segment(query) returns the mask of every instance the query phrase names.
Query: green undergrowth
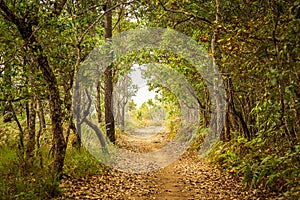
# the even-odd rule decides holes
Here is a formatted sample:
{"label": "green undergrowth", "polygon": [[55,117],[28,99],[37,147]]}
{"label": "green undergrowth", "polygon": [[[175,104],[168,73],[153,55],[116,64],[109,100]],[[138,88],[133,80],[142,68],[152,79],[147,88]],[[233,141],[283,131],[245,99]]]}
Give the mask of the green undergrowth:
{"label": "green undergrowth", "polygon": [[[16,150],[6,146],[2,146],[0,149],[0,199],[36,199],[48,199],[52,196],[59,192],[58,183],[54,181],[54,177],[49,172],[49,165],[45,165],[43,169],[40,168],[38,162],[34,162],[32,167],[26,169],[23,164],[24,163],[18,154]],[[44,159],[44,162],[50,163],[50,161]]]}
{"label": "green undergrowth", "polygon": [[228,142],[218,142],[209,154],[210,161],[222,169],[230,172],[234,175],[244,177],[243,182],[245,187],[252,188],[262,189],[280,193],[287,192],[294,196],[300,195],[300,190],[299,186],[300,180],[300,145],[289,145],[279,140],[271,142],[269,140],[258,137],[250,141],[240,136],[234,136],[232,140]]}
{"label": "green undergrowth", "polygon": [[73,148],[68,149],[66,153],[65,163],[64,170],[64,174],[73,178],[86,178],[90,176],[103,174],[103,172],[104,166],[95,158],[83,147],[80,150]]}
{"label": "green undergrowth", "polygon": [[[0,146],[0,199],[23,199],[21,200],[49,199],[53,196],[60,194],[59,183],[55,181],[50,171],[53,161],[47,150],[43,149],[43,167],[41,168],[38,157],[36,158],[32,166],[25,169],[22,158],[18,155],[18,151],[8,146]],[[64,175],[73,178],[85,178],[94,175],[98,175],[103,173],[103,166],[83,148],[80,150],[73,148],[67,150],[64,169]]]}
{"label": "green undergrowth", "polygon": [[189,149],[193,151],[199,151],[201,149],[202,145],[203,142],[205,137],[208,130],[207,128],[203,127],[199,127],[197,131],[197,135],[196,133],[195,135]]}

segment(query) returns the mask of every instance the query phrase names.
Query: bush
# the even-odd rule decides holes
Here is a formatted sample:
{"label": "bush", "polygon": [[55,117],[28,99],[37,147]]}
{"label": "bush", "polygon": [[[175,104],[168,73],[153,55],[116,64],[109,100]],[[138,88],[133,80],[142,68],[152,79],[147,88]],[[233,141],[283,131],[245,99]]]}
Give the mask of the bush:
{"label": "bush", "polygon": [[267,144],[267,140],[259,137],[249,141],[242,137],[238,136],[236,136],[229,142],[219,142],[210,153],[209,155],[211,162],[217,165],[217,166],[238,176],[241,175],[245,178],[243,181],[246,187],[253,188],[265,189],[277,192],[293,191],[296,193],[297,188],[300,181],[300,145],[290,146],[286,144],[286,148],[269,148]]}

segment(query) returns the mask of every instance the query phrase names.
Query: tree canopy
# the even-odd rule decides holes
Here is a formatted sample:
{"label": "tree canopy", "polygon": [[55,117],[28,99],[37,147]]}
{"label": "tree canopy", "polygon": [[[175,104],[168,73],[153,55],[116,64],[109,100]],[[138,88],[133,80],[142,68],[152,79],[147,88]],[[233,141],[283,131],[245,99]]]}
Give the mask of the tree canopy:
{"label": "tree canopy", "polygon": [[[213,148],[210,157],[213,162],[243,177],[248,186],[255,188],[264,187],[274,191],[286,191],[299,185],[300,96],[300,0],[294,0],[179,0],[144,0],[140,1],[90,0],[12,0],[0,0],[0,108],[1,112],[0,145],[14,149],[18,157],[18,164],[24,172],[33,170],[37,164],[42,171],[49,167],[53,183],[48,192],[51,197],[58,193],[59,181],[63,178],[66,154],[75,146],[80,149],[81,124],[85,123],[92,127],[99,126],[106,134],[97,137],[104,147],[107,139],[118,145],[118,125],[123,133],[126,129],[126,116],[138,117],[134,123],[141,123],[142,116],[150,120],[167,118],[169,127],[173,132],[179,129],[180,112],[178,96],[159,84],[148,84],[150,89],[160,91],[161,97],[147,102],[138,109],[132,98],[138,89],[128,75],[134,65],[146,65],[151,69],[143,72],[144,78],[153,76],[157,71],[165,73],[153,63],[168,67],[183,77],[193,90],[192,97],[197,100],[197,113],[200,117],[199,129],[211,128],[215,132],[221,131],[220,141]],[[155,49],[135,51],[114,59],[113,51],[110,55],[113,61],[96,81],[95,90],[91,94],[83,90],[80,94],[75,94],[76,88],[82,86],[77,84],[75,79],[85,60],[93,49],[102,44],[109,45],[112,36],[127,30],[148,27],[160,27],[175,30],[191,38],[207,51],[223,82],[226,96],[220,97],[226,101],[226,114],[220,112],[221,101],[211,99],[207,83],[203,77],[189,61],[174,53]],[[77,109],[85,109],[92,106],[88,102],[95,104],[96,120],[82,112],[79,117],[75,115]],[[195,139],[196,149],[199,149],[206,136],[200,132]],[[166,71],[164,81],[170,85],[174,81]],[[172,87],[177,91],[183,91],[182,85]],[[221,123],[223,130],[217,130]],[[73,101],[76,95],[81,97]],[[80,103],[84,108],[78,107]],[[211,120],[213,125],[209,128]]]}

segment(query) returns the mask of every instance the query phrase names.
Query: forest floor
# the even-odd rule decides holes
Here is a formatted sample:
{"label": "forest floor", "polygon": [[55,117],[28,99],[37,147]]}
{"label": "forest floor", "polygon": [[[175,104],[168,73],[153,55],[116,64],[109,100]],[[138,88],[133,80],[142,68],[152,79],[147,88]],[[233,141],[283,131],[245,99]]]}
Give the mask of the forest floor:
{"label": "forest floor", "polygon": [[[198,158],[197,152],[188,151],[176,161],[170,165],[160,170],[142,174],[126,173],[111,168],[107,168],[104,174],[100,176],[94,176],[86,178],[77,179],[69,178],[64,178],[61,184],[62,190],[62,196],[55,199],[122,199],[126,200],[133,199],[156,199],[163,200],[167,199],[172,200],[183,199],[181,200],[194,199],[273,199],[288,199],[282,195],[280,196],[266,191],[252,190],[243,189],[242,178],[234,178],[228,173],[223,172],[209,164],[206,160]],[[169,140],[164,133],[162,127],[145,127],[147,128],[137,130],[130,135],[124,135],[118,139],[119,145],[123,148],[140,152],[148,152],[157,150],[166,144]]]}

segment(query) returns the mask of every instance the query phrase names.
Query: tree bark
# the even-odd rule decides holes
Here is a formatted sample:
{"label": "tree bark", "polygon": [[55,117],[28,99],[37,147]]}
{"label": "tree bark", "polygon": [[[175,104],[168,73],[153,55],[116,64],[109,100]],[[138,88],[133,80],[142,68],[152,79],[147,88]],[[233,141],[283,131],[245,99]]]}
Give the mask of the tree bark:
{"label": "tree bark", "polygon": [[120,124],[121,130],[122,131],[126,130],[125,129],[125,108],[126,104],[125,103],[123,104],[122,105],[121,120]]}
{"label": "tree bark", "polygon": [[[105,70],[104,75],[104,79],[105,95],[104,99],[105,107],[105,115],[106,133],[108,137],[111,142],[115,143],[115,125],[113,113],[113,104],[112,100],[113,84],[113,72],[112,65],[109,65]],[[110,42],[109,40],[112,36],[112,13],[110,9],[112,5],[111,0],[107,0],[106,3],[106,7],[105,5],[104,11],[108,10],[109,11],[105,14],[104,25],[104,37],[106,42]]]}
{"label": "tree bark", "polygon": [[97,84],[97,88],[96,101],[96,107],[98,122],[100,124],[102,120],[102,116],[101,101],[101,84],[100,79]]}
{"label": "tree bark", "polygon": [[[9,85],[8,86],[6,91],[2,91],[7,99],[9,99],[10,94],[7,92],[10,92],[12,86],[11,73],[11,68],[7,66],[6,66],[4,70],[4,82]],[[11,122],[13,117],[11,111],[12,113],[12,109],[9,102],[4,102],[3,111],[2,116],[3,114],[3,121],[4,123]]]}
{"label": "tree bark", "polygon": [[[221,134],[220,137],[223,138],[224,138],[224,133],[221,128],[222,127],[223,127],[224,122],[223,117],[224,119],[224,114],[222,110],[221,111],[222,99],[223,98],[220,93],[219,90],[220,84],[219,86],[218,81],[214,81],[213,83],[214,97],[213,101],[215,101],[215,113],[212,113],[213,120],[216,122],[213,125],[213,130],[215,133],[215,136],[217,136],[216,134]],[[217,68],[216,63],[216,45],[217,35],[219,34],[215,30],[212,36],[211,44],[212,62],[214,69],[216,69]],[[220,20],[219,18],[220,14],[220,4],[219,0],[216,0],[215,2],[216,6],[215,21],[216,24],[218,24]],[[218,75],[217,71],[213,73]]]}
{"label": "tree bark", "polygon": [[[55,174],[60,177],[62,173],[63,168],[66,149],[66,145],[65,140],[63,134],[62,121],[62,117],[63,115],[61,107],[62,103],[60,98],[58,84],[57,85],[57,80],[53,72],[48,63],[48,61],[46,57],[45,57],[41,54],[38,55],[38,60],[39,66],[41,70],[48,85],[49,96],[50,112],[51,119],[52,123],[52,128],[54,147],[54,160],[53,169]],[[37,45],[35,45],[39,47],[39,51],[43,53],[41,46]],[[35,52],[34,48],[32,51]]]}
{"label": "tree bark", "polygon": [[25,163],[26,167],[30,167],[33,165],[33,161],[35,145],[36,124],[36,104],[34,98],[31,98],[31,101],[29,105],[29,115],[28,120],[29,118],[28,127],[28,140],[26,148],[26,154]]}

